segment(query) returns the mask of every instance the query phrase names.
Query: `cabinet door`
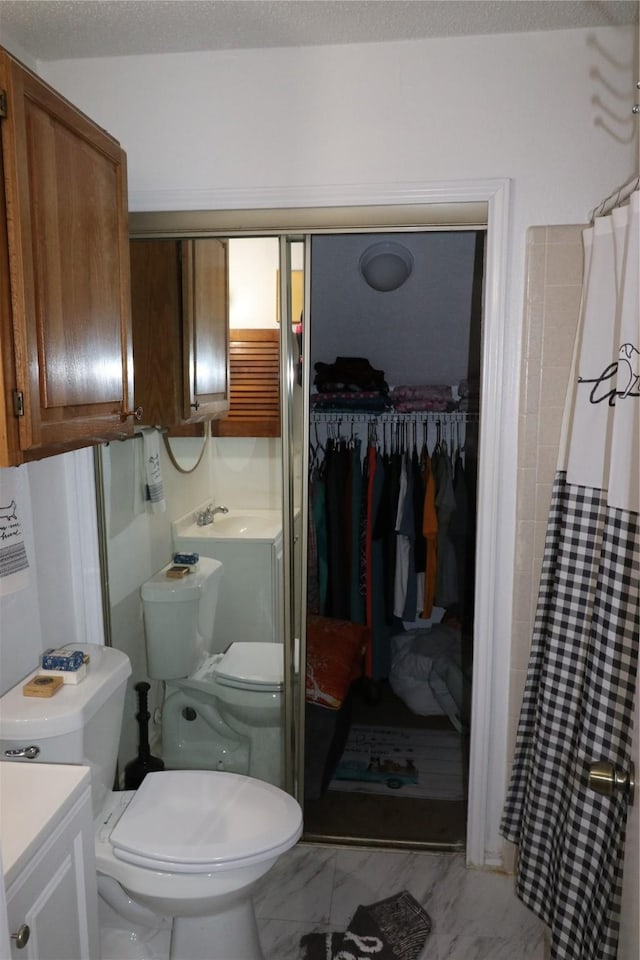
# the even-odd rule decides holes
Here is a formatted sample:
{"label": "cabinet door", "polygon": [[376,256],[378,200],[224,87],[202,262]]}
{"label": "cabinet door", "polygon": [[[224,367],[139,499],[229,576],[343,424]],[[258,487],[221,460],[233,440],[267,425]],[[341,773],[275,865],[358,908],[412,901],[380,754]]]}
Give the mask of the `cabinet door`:
{"label": "cabinet door", "polygon": [[[1,388],[0,405],[0,465],[9,465],[21,462],[20,445],[18,426],[18,419],[14,411],[16,389],[11,297],[9,274],[9,260],[6,216],[1,216],[0,221],[0,381]],[[5,212],[5,202],[2,149],[0,152],[0,211]]]}
{"label": "cabinet door", "polygon": [[182,241],[184,338],[184,419],[194,421],[217,417],[228,410],[229,404],[228,293],[227,243],[214,237]]}
{"label": "cabinet door", "polygon": [[182,291],[180,241],[172,239],[132,240],[130,246],[133,331],[134,389],[136,400],[143,408],[145,423],[168,427],[183,422]]}
{"label": "cabinet door", "polygon": [[42,455],[42,449],[52,445],[74,446],[132,432],[131,421],[124,419],[132,398],[129,267],[126,176],[126,157],[118,143],[5,52],[0,50],[0,85],[7,93],[7,117],[1,121],[17,388],[22,395],[24,415],[19,418],[20,446],[26,458]]}
{"label": "cabinet door", "polygon": [[15,939],[11,941],[11,960],[96,960],[99,956],[96,879],[90,795],[87,791],[85,800],[73,810],[51,834],[23,871],[7,890],[7,915],[10,935],[16,935],[28,925],[29,933],[25,946],[19,947]]}

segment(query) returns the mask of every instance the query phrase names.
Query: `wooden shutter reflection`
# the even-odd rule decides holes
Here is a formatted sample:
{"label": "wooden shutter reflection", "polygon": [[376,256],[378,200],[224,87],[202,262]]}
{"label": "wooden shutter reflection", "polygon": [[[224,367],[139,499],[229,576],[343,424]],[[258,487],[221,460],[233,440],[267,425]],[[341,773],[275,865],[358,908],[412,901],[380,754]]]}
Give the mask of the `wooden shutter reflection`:
{"label": "wooden shutter reflection", "polygon": [[276,437],[280,435],[279,349],[279,329],[247,329],[230,329],[229,334],[230,381],[230,403],[229,412],[224,418],[211,422],[212,436],[233,436]]}

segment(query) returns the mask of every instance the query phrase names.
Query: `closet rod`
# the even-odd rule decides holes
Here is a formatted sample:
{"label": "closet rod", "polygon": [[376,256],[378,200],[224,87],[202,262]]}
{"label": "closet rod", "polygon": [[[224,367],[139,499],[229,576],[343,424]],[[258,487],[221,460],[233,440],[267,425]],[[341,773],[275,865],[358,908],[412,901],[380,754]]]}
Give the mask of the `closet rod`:
{"label": "closet rod", "polygon": [[476,411],[415,411],[403,413],[397,412],[381,413],[361,411],[356,412],[335,410],[331,411],[324,411],[310,410],[310,418],[312,422],[331,422],[346,421],[387,423],[435,421],[460,422],[475,422],[479,420],[480,414]]}

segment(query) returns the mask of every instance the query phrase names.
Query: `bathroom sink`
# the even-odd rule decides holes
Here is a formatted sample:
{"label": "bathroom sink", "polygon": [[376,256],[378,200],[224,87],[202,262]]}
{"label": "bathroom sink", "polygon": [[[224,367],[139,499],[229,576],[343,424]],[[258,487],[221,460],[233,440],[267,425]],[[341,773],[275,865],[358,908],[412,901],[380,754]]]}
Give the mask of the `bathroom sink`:
{"label": "bathroom sink", "polygon": [[281,511],[272,509],[230,508],[226,514],[217,513],[212,523],[199,526],[194,521],[195,514],[190,514],[172,524],[174,543],[176,548],[180,548],[199,551],[198,545],[193,541],[206,539],[233,540],[273,541],[281,535],[282,527]]}
{"label": "bathroom sink", "polygon": [[274,520],[261,516],[246,514],[238,515],[219,516],[215,518],[211,532],[212,536],[222,535],[232,537],[249,537],[267,533],[274,528]]}

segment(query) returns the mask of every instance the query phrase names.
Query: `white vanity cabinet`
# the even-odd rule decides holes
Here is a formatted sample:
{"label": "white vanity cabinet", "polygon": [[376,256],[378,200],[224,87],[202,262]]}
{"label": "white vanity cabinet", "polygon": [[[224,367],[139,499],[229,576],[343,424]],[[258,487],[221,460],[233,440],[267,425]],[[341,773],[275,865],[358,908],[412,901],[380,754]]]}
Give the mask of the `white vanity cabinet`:
{"label": "white vanity cabinet", "polygon": [[282,536],[270,541],[259,541],[249,542],[241,540],[216,540],[215,555],[223,564],[223,571],[215,624],[216,633],[222,638],[225,646],[234,641],[282,642]]}
{"label": "white vanity cabinet", "polygon": [[89,768],[75,766],[3,761],[0,765],[0,800],[2,811],[0,834],[10,942],[10,960],[100,960],[97,907],[97,891]]}

